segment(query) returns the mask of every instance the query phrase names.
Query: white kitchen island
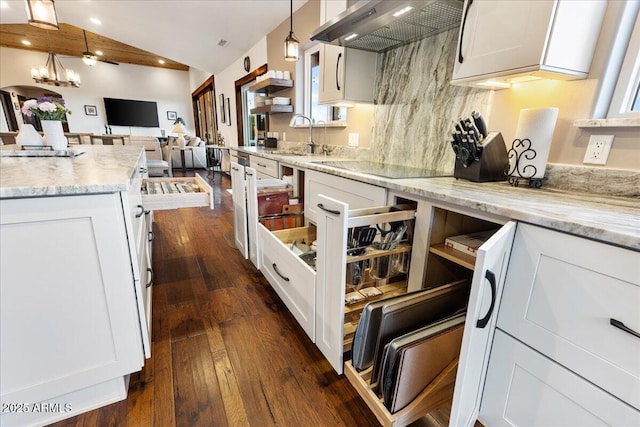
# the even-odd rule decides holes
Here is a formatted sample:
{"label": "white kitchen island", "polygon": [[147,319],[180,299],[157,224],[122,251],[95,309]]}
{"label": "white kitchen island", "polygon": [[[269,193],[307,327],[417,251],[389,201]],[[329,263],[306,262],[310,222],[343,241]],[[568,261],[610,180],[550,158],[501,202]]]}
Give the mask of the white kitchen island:
{"label": "white kitchen island", "polygon": [[143,147],[127,146],[81,146],[82,154],[71,157],[6,157],[6,151],[16,147],[4,147],[0,157],[0,385],[2,409],[0,424],[13,426],[44,425],[127,398],[129,374],[141,370],[151,353],[151,265],[152,215],[150,210],[185,206],[210,205],[211,188],[198,177],[175,179],[196,181],[202,190],[189,195],[169,194],[164,207],[162,197],[145,195],[146,161]]}

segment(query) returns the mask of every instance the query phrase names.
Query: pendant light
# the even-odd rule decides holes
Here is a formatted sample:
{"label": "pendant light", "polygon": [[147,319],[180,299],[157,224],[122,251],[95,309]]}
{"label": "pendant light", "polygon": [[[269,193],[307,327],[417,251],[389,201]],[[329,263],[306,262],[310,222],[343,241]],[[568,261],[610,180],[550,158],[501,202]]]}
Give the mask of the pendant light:
{"label": "pendant light", "polygon": [[284,50],[285,48],[285,60],[290,61],[298,61],[298,48],[299,42],[294,35],[292,28],[292,19],[293,14],[292,7],[293,0],[290,0],[290,31],[285,41]]}
{"label": "pendant light", "polygon": [[43,29],[52,30],[58,30],[59,28],[54,4],[54,0],[26,0],[27,7],[28,19],[29,24]]}
{"label": "pendant light", "polygon": [[48,31],[47,36],[48,45],[50,50],[48,56],[45,66],[38,68],[34,67],[31,71],[31,76],[37,83],[65,87],[80,87],[80,78],[78,74],[72,70],[66,70],[63,66],[60,60],[51,48]]}

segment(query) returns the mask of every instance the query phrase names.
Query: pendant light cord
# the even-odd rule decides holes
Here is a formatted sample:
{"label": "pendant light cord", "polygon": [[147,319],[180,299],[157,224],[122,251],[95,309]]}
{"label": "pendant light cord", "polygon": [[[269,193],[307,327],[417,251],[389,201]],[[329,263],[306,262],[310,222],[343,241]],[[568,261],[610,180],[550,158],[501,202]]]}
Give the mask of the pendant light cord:
{"label": "pendant light cord", "polygon": [[293,33],[292,28],[292,6],[293,0],[290,0],[290,34]]}

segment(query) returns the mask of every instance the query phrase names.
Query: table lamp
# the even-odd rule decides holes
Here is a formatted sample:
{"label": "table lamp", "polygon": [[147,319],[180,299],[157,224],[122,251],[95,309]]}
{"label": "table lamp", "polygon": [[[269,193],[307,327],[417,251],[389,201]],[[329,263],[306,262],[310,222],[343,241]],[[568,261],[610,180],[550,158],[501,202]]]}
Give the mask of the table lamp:
{"label": "table lamp", "polygon": [[185,146],[185,143],[184,134],[188,134],[188,131],[184,125],[184,121],[182,118],[178,118],[174,123],[174,126],[172,130],[172,133],[178,134],[177,145],[177,146],[181,148]]}

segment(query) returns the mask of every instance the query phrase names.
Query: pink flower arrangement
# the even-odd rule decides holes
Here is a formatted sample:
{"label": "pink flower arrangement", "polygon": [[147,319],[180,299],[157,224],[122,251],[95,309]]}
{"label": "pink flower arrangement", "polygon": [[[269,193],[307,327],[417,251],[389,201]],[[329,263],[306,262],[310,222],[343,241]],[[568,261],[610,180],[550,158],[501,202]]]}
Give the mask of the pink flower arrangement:
{"label": "pink flower arrangement", "polygon": [[71,114],[71,111],[66,108],[64,99],[60,98],[55,98],[43,97],[36,99],[32,99],[25,101],[21,110],[24,115],[28,117],[35,116],[42,120],[54,120],[66,122],[66,114]]}

